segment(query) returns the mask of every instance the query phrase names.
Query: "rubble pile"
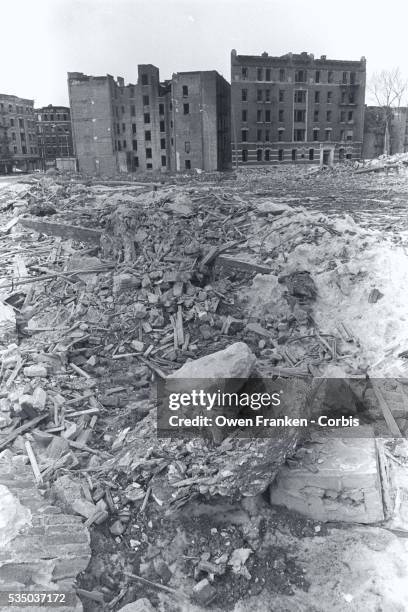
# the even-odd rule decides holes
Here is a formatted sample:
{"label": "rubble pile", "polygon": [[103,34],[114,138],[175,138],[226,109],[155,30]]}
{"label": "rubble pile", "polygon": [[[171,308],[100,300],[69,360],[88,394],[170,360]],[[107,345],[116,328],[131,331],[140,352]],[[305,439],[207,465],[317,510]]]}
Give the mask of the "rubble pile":
{"label": "rubble pile", "polygon": [[[194,534],[194,520],[182,536],[178,518],[197,504],[231,503],[244,503],[265,491],[279,472],[277,497],[296,473],[313,472],[314,453],[302,451],[303,441],[294,427],[279,438],[202,437],[188,440],[156,438],[157,381],[176,381],[205,371],[208,378],[237,377],[250,386],[252,378],[296,377],[289,403],[294,416],[309,415],[314,402],[327,407],[330,393],[316,395],[322,378],[364,380],[368,377],[405,374],[408,328],[403,310],[406,275],[405,234],[384,236],[389,220],[381,210],[375,225],[367,228],[352,208],[341,210],[346,197],[343,174],[362,191],[372,184],[373,176],[355,176],[349,167],[342,172],[311,175],[306,169],[296,176],[293,170],[238,175],[221,183],[198,180],[188,184],[89,183],[48,177],[28,180],[0,193],[0,358],[0,455],[11,452],[31,472],[38,489],[67,515],[82,517],[83,524],[100,540],[79,594],[93,610],[108,600],[110,610],[139,597],[179,579],[191,596],[187,606],[207,606],[220,600],[216,585],[233,576],[243,593],[259,579],[255,541],[241,524],[223,536],[208,523],[209,555],[184,542],[180,549],[190,562],[182,581],[175,559],[164,560],[156,550]],[[381,401],[389,390],[373,391],[366,416],[376,432],[407,425],[404,409],[384,421]],[[338,392],[350,398],[348,407],[357,413],[365,399],[366,387],[360,392],[347,386]],[[109,541],[133,554],[133,563],[102,555]],[[97,589],[98,546],[107,567],[102,590]],[[310,498],[326,521],[326,509],[314,491]],[[351,504],[364,504],[348,482]],[[293,566],[292,582],[306,588]],[[178,529],[167,535],[169,515]],[[344,496],[344,487],[339,485],[333,504]],[[349,516],[360,517],[365,508],[353,508]],[[404,224],[401,208],[395,211],[397,223]],[[373,475],[375,493],[380,499],[378,482]],[[382,517],[381,500],[374,518]],[[329,196],[324,180],[334,187]],[[370,205],[379,197],[372,191]],[[227,555],[220,552],[228,540]],[[231,593],[231,606],[238,600]]]}

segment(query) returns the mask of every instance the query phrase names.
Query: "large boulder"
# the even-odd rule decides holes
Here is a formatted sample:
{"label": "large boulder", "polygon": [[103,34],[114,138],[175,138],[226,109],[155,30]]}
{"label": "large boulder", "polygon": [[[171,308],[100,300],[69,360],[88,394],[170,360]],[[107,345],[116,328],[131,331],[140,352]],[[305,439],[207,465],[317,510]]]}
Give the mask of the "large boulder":
{"label": "large boulder", "polygon": [[255,364],[256,358],[248,346],[243,342],[236,342],[225,349],[186,363],[179,369],[168,376],[168,380],[181,379],[209,379],[213,380],[232,379],[247,379],[252,371]]}

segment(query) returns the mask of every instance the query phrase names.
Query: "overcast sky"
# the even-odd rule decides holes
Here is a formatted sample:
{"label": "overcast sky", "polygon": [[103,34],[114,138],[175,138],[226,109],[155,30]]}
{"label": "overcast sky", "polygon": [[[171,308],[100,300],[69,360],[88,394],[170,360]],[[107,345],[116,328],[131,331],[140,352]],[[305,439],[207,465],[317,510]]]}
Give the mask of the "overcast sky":
{"label": "overcast sky", "polygon": [[36,0],[20,0],[16,2],[4,2],[1,7],[0,64],[0,92],[34,99],[37,106],[68,103],[66,75],[69,70],[96,75],[110,74],[124,77],[127,82],[135,82],[139,63],[152,63],[159,67],[161,79],[169,78],[174,71],[217,69],[225,78],[230,79],[230,52],[233,47],[241,54],[259,54],[266,50],[270,55],[307,51],[318,56],[326,54],[328,58],[357,60],[366,55],[368,74],[399,65],[402,73],[408,78],[408,53],[406,47],[408,4],[405,0],[396,0],[388,5],[382,0],[342,0],[335,3],[328,0]]}

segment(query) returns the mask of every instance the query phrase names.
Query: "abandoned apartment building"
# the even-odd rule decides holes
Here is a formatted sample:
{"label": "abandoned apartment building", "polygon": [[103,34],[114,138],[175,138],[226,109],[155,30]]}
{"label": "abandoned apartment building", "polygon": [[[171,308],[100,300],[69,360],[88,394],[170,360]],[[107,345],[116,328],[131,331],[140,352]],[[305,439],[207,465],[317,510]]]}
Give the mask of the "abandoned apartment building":
{"label": "abandoned apartment building", "polygon": [[298,54],[291,53],[278,57],[270,57],[266,52],[259,56],[238,55],[235,49],[231,51],[231,79],[233,146],[233,166],[290,163],[320,163],[329,164],[347,159],[353,160],[361,158],[363,141],[366,70],[366,60],[354,61],[332,60],[323,55],[318,59],[306,52]]}
{"label": "abandoned apartment building", "polygon": [[139,65],[137,84],[125,84],[123,78],[119,77],[115,80],[112,76],[90,76],[75,72],[67,75],[75,151],[80,171],[91,174],[109,174],[119,171],[124,172],[141,170],[168,171],[188,170],[198,168],[208,171],[227,169],[230,165],[231,154],[230,115],[230,85],[215,71],[175,73],[170,81],[160,82],[159,69],[152,65]]}
{"label": "abandoned apartment building", "polygon": [[73,149],[70,111],[69,107],[57,106],[50,105],[35,110],[37,126],[37,133],[38,147],[42,170],[45,170],[56,165],[56,159],[69,159],[73,157]]}
{"label": "abandoned apartment building", "polygon": [[21,98],[14,95],[0,94],[0,164],[1,172],[7,173],[13,170],[28,172],[38,168],[39,162],[39,154],[36,130],[36,119],[34,111],[34,101],[29,99]]}

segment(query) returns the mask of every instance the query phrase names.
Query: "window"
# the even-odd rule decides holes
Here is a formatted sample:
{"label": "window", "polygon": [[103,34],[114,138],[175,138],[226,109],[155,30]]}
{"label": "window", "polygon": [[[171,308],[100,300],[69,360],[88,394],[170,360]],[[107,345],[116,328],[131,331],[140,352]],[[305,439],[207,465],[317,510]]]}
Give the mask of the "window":
{"label": "window", "polygon": [[326,129],[325,132],[325,139],[326,141],[330,141],[331,139],[331,135],[332,131],[330,129]]}
{"label": "window", "polygon": [[165,122],[166,121],[162,120],[160,122],[160,132],[165,132]]}
{"label": "window", "polygon": [[270,141],[270,132],[269,130],[265,130],[265,141],[268,142]]}
{"label": "window", "polygon": [[247,79],[248,75],[248,68],[243,66],[241,70],[242,78],[243,79]]}
{"label": "window", "polygon": [[283,109],[279,109],[278,115],[279,121],[279,122],[283,122],[284,120],[284,111]]}
{"label": "window", "polygon": [[347,153],[346,155],[346,159],[350,160],[352,159],[352,155],[351,153]]}
{"label": "window", "polygon": [[257,122],[262,122],[262,110],[257,110]]}
{"label": "window", "polygon": [[271,112],[270,110],[266,110],[265,113],[265,122],[271,122]]}
{"label": "window", "polygon": [[266,102],[270,102],[270,89],[266,89],[265,92],[265,100]]}
{"label": "window", "polygon": [[347,72],[343,72],[342,75],[342,82],[343,84],[347,84],[348,80],[348,74]]}
{"label": "window", "polygon": [[184,115],[188,115],[190,112],[190,107],[189,103],[184,103],[183,106],[183,113]]}
{"label": "window", "polygon": [[12,118],[10,118],[10,126],[13,127],[14,127],[14,119]]}
{"label": "window", "polygon": [[328,71],[328,83],[332,83],[333,81],[334,75],[333,71]]}
{"label": "window", "polygon": [[284,90],[279,90],[279,102],[284,102]]}
{"label": "window", "polygon": [[122,123],[122,132],[125,132],[126,130],[126,124],[124,123]]}
{"label": "window", "polygon": [[345,130],[341,130],[340,133],[340,140],[343,141],[345,140]]}
{"label": "window", "polygon": [[333,92],[329,91],[327,93],[327,103],[332,103],[332,97],[333,99],[332,93]]}
{"label": "window", "polygon": [[164,115],[164,104],[160,103],[159,106],[159,113],[160,115]]}
{"label": "window", "polygon": [[241,156],[242,162],[247,162],[248,158],[248,152],[245,148],[244,150],[243,148]]}
{"label": "window", "polygon": [[127,148],[127,144],[126,140],[123,140],[123,148],[126,149]]}
{"label": "window", "polygon": [[314,111],[314,116],[313,118],[314,122],[318,122],[319,120],[319,111],[317,110]]}
{"label": "window", "polygon": [[346,140],[348,141],[352,141],[353,139],[353,132],[352,130],[348,130],[346,134]]}
{"label": "window", "polygon": [[134,86],[131,86],[129,90],[129,94],[131,98],[134,98],[135,96],[135,90]]}
{"label": "window", "polygon": [[309,160],[312,161],[314,160],[314,149],[309,149]]}
{"label": "window", "polygon": [[16,141],[16,133],[14,132],[12,132],[12,140],[15,141]]}
{"label": "window", "polygon": [[23,154],[27,154],[27,149],[25,145],[23,145],[22,148],[22,152]]}
{"label": "window", "polygon": [[262,101],[263,97],[263,91],[260,89],[258,89],[257,92],[257,100],[258,102]]}
{"label": "window", "polygon": [[344,104],[346,103],[346,93],[344,90],[341,94],[341,103]]}
{"label": "window", "polygon": [[143,95],[143,105],[145,106],[149,105],[149,96],[147,95]]}
{"label": "window", "polygon": [[148,75],[146,74],[142,74],[142,85],[148,85]]}
{"label": "window", "polygon": [[132,149],[135,151],[137,151],[137,140],[132,140]]}
{"label": "window", "polygon": [[122,150],[121,143],[122,142],[118,141],[117,144],[118,151],[121,151]]}
{"label": "window", "polygon": [[350,72],[350,84],[354,85],[356,82],[356,73],[354,72]]}
{"label": "window", "polygon": [[152,163],[147,163],[146,165],[146,169],[152,169]]}
{"label": "window", "polygon": [[257,139],[258,143],[260,141],[262,141],[262,130],[258,129],[257,132]]}
{"label": "window", "polygon": [[122,105],[121,110],[122,114],[126,113],[125,112],[125,107],[123,106]]}
{"label": "window", "polygon": [[332,111],[330,110],[329,109],[326,113],[326,120],[327,122],[331,122],[332,120]]}
{"label": "window", "polygon": [[247,101],[248,90],[246,89],[242,89],[241,92],[241,100],[243,101]]}
{"label": "window", "polygon": [[283,140],[283,136],[284,132],[281,128],[279,131],[278,129],[278,141],[282,141]]}
{"label": "window", "polygon": [[318,70],[316,70],[315,75],[315,81],[316,83],[320,83],[320,71]]}
{"label": "window", "polygon": [[350,92],[349,95],[349,102],[350,104],[354,104],[355,102],[355,97],[354,92]]}
{"label": "window", "polygon": [[295,82],[306,82],[306,71],[304,70],[296,70],[295,73]]}
{"label": "window", "polygon": [[243,110],[242,111],[242,122],[247,122],[247,110],[245,109]]}
{"label": "window", "polygon": [[242,130],[241,135],[241,141],[243,142],[247,142],[248,138],[248,130],[244,129],[246,130]]}
{"label": "window", "polygon": [[144,116],[144,123],[146,124],[150,123],[150,113],[145,113]]}
{"label": "window", "polygon": [[297,154],[297,150],[296,149],[292,149],[291,154],[292,161],[296,161]]}
{"label": "window", "polygon": [[270,161],[270,150],[268,149],[266,149],[264,153],[264,160],[266,161]]}
{"label": "window", "polygon": [[133,169],[135,169],[139,167],[139,159],[136,155],[134,158],[133,156]]}
{"label": "window", "polygon": [[152,157],[152,149],[150,148],[146,148],[146,157],[147,159],[151,159]]}
{"label": "window", "polygon": [[166,156],[161,156],[161,163],[162,167],[165,167],[167,165]]}
{"label": "window", "polygon": [[294,112],[294,121],[297,122],[305,122],[306,115],[306,111],[302,109],[302,110],[295,109]]}
{"label": "window", "polygon": [[281,82],[285,81],[285,69],[280,69],[279,72],[279,81]]}
{"label": "window", "polygon": [[257,161],[262,161],[262,149],[258,149],[257,152]]}
{"label": "window", "polygon": [[187,85],[183,85],[182,88],[182,94],[184,98],[188,97],[189,93],[188,95],[188,87]]}
{"label": "window", "polygon": [[185,161],[185,168],[186,170],[190,170],[191,168],[191,160],[187,159]]}
{"label": "window", "polygon": [[348,121],[352,121],[353,119],[353,111],[348,111]]}
{"label": "window", "polygon": [[343,161],[345,156],[345,149],[341,148],[339,150],[339,161]]}
{"label": "window", "polygon": [[136,124],[134,123],[132,123],[132,133],[135,134],[136,134]]}
{"label": "window", "polygon": [[190,152],[190,143],[191,142],[187,141],[185,143],[184,150],[185,148],[185,153],[189,154]]}
{"label": "window", "polygon": [[160,147],[161,149],[165,149],[166,147],[166,139],[164,138],[163,137],[160,141]]}
{"label": "window", "polygon": [[294,102],[297,103],[305,103],[306,101],[306,91],[302,90],[295,90],[294,95]]}
{"label": "window", "polygon": [[278,159],[279,161],[283,161],[284,159],[284,151],[283,149],[279,149],[278,152]]}
{"label": "window", "polygon": [[344,123],[346,119],[346,115],[345,111],[341,111],[340,116],[340,122]]}
{"label": "window", "polygon": [[265,72],[265,80],[267,81],[271,81],[271,69],[269,68],[267,68]]}
{"label": "window", "polygon": [[314,102],[316,103],[320,103],[320,93],[319,91],[315,91],[314,96]]}
{"label": "window", "polygon": [[151,141],[151,131],[149,130],[147,131],[145,131],[145,141]]}
{"label": "window", "polygon": [[262,81],[263,79],[263,70],[262,68],[258,68],[257,71],[257,79],[258,81]]}
{"label": "window", "polygon": [[19,118],[18,123],[19,121],[19,126],[20,128],[24,128],[24,124],[23,119]]}
{"label": "window", "polygon": [[294,141],[305,141],[305,129],[295,129],[294,132]]}

